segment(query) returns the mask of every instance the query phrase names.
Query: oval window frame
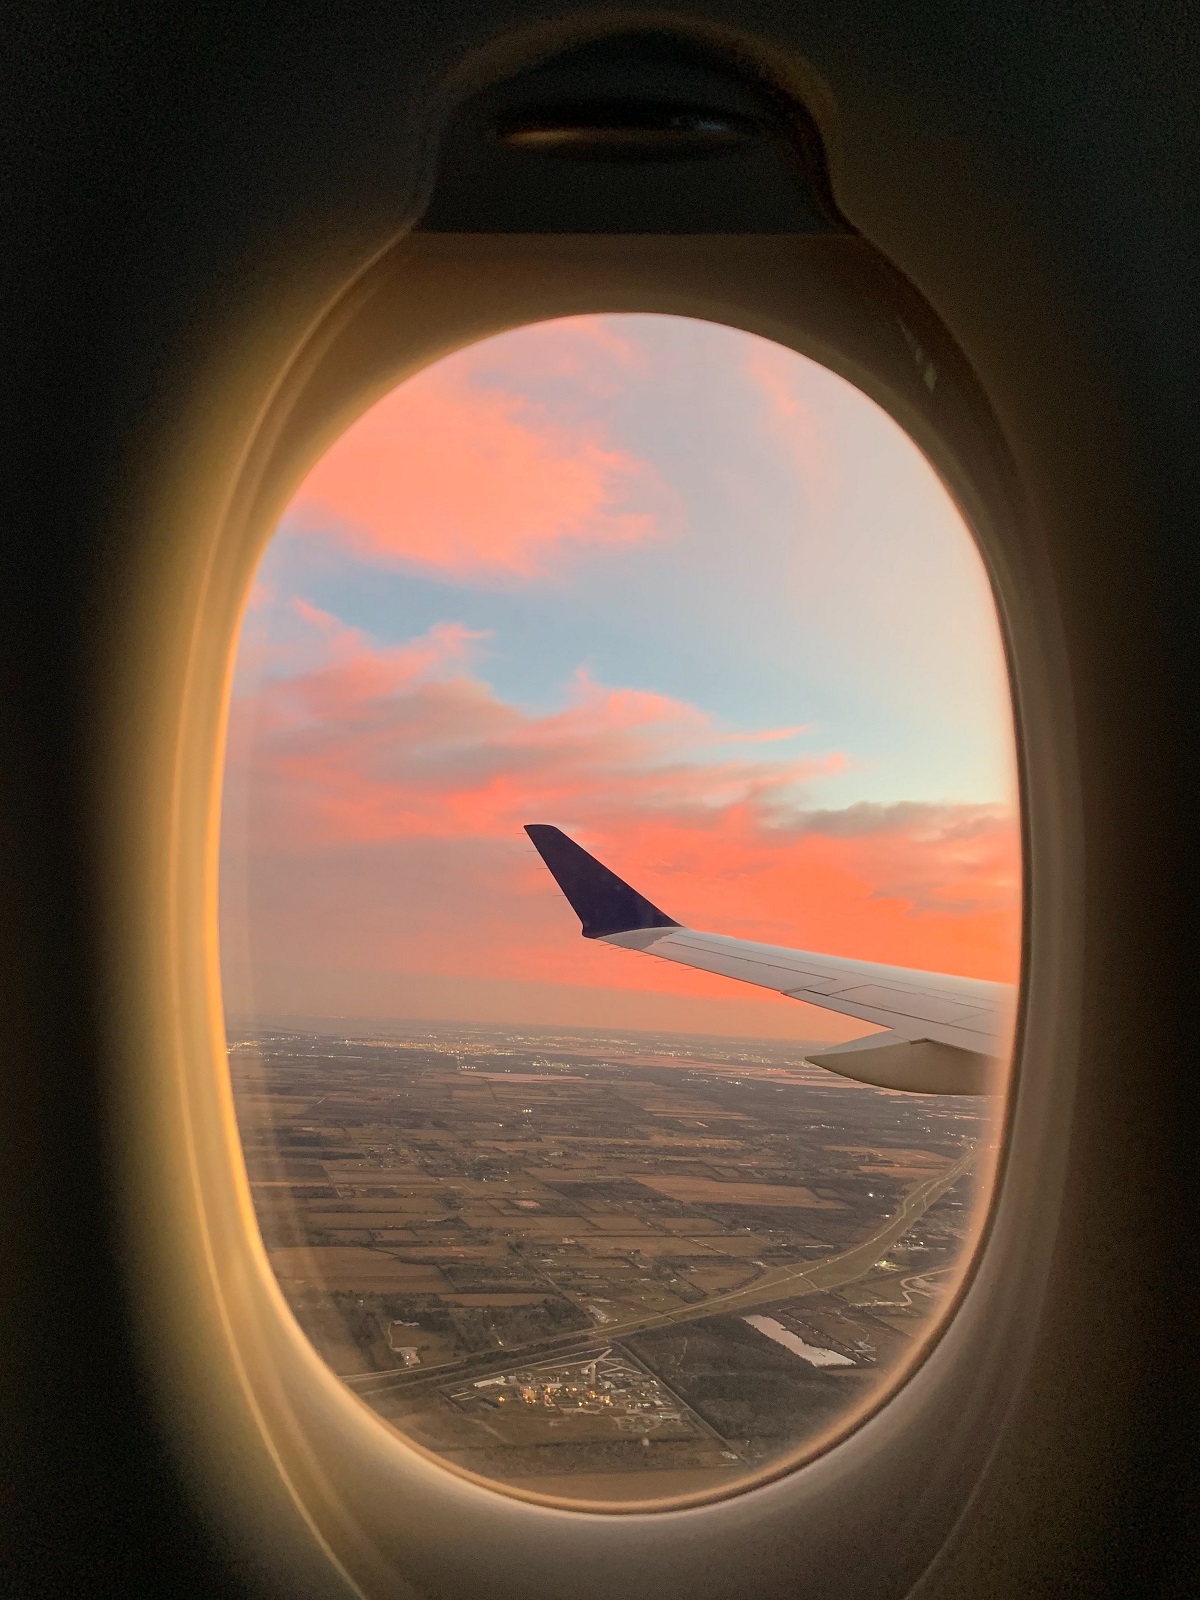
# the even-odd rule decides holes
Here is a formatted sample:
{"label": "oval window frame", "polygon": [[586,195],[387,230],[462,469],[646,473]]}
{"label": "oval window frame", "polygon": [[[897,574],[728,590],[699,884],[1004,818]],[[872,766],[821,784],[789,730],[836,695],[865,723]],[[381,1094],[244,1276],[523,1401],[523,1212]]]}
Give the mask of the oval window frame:
{"label": "oval window frame", "polygon": [[[858,1526],[885,1507],[907,1541],[896,1592],[920,1572],[967,1501],[1011,1392],[1045,1273],[1030,1264],[1030,1205],[1055,1208],[1065,1153],[1053,1136],[1069,1116],[1073,1033],[1071,987],[1079,951],[1065,935],[1077,862],[1067,820],[1078,813],[1063,749],[1070,749],[1071,713],[1056,679],[1057,617],[1036,541],[1022,523],[1001,437],[964,363],[914,291],[861,241],[842,239],[588,239],[446,235],[404,240],[374,264],[309,335],[247,441],[227,496],[198,510],[191,534],[203,557],[180,601],[187,616],[182,694],[163,706],[160,733],[171,756],[169,883],[144,886],[157,908],[160,1044],[176,1068],[152,1115],[170,1120],[173,1147],[187,1157],[170,1188],[206,1260],[207,1328],[221,1340],[229,1406],[239,1407],[312,1533],[341,1570],[372,1592],[393,1589],[399,1573],[467,1595],[483,1570],[518,1573],[512,1593],[590,1592],[579,1573],[636,1557],[647,1577],[699,1596],[742,1593],[752,1571],[754,1594],[796,1593],[793,1566],[802,1560],[814,1595],[866,1594],[869,1575],[848,1570],[843,1555]],[[822,362],[878,401],[933,461],[972,526],[990,572],[1010,661],[1022,809],[1025,937],[1014,1086],[1009,1099],[1007,1165],[1038,1174],[1020,1187],[998,1174],[988,1231],[955,1311],[919,1366],[843,1439],[802,1468],[782,1466],[765,1481],[700,1507],[607,1517],[519,1500],[420,1459],[333,1379],[287,1313],[258,1241],[229,1093],[215,947],[216,837],[225,711],[242,605],[263,543],[304,470],[357,414],[409,372],[468,342],[546,316],[621,310],[666,311],[747,328]],[[914,345],[969,396],[966,437],[930,411]],[[889,1439],[923,1437],[929,1473],[901,1495],[888,1486]],[[421,322],[421,355],[382,358],[380,328],[413,330]],[[443,312],[420,319],[413,270],[434,260],[424,288]],[[229,1445],[220,1412],[200,1430],[209,1450]],[[771,1582],[745,1545],[769,1533]],[[879,306],[905,323],[879,348]],[[475,1530],[469,1554],[453,1558],[465,1516]],[[948,1376],[971,1370],[970,1405]],[[414,1513],[397,1527],[395,1494],[404,1492]],[[1029,1039],[1054,1071],[1031,1068]],[[213,1368],[197,1351],[191,1384]],[[1013,1259],[1023,1265],[1020,1293],[1012,1294]],[[159,1271],[159,1292],[176,1274]]]}
{"label": "oval window frame", "polygon": [[[799,1469],[840,1442],[889,1401],[925,1359],[954,1314],[970,1279],[989,1219],[1003,1155],[1005,1115],[1010,1095],[1014,1051],[1009,1062],[996,1119],[988,1125],[987,1144],[989,1152],[998,1144],[996,1159],[979,1163],[983,1194],[979,1209],[982,1221],[952,1293],[927,1325],[910,1357],[888,1373],[878,1389],[846,1414],[830,1432],[771,1458],[770,1462],[727,1485],[674,1498],[584,1502],[579,1497],[532,1491],[458,1466],[396,1429],[407,1445],[432,1462],[479,1485],[533,1504],[625,1516],[644,1512],[697,1507],[744,1492]],[[396,282],[410,285],[455,264],[471,263],[481,253],[490,257],[493,245],[480,246],[477,236],[458,237],[438,234],[420,235],[409,243],[395,281],[389,273],[388,287],[382,291],[386,303]],[[914,364],[919,386],[933,390],[925,375],[932,357],[923,345],[914,351],[915,337],[904,323],[897,328],[898,346]],[[343,426],[352,428],[368,408],[394,392],[397,386],[381,376],[372,386],[367,406],[351,400],[352,416]],[[391,353],[376,314],[368,313],[367,322],[372,331],[371,343],[386,373]],[[405,363],[401,385],[446,358],[440,355],[432,361]],[[519,332],[521,328],[545,327],[557,319],[536,318],[498,327],[496,333]],[[290,470],[303,476],[322,454],[309,458],[302,449]],[[494,336],[485,332],[479,341],[471,339],[454,348],[469,348]],[[542,253],[524,248],[519,253],[529,259]],[[964,523],[962,536],[973,540],[971,528]],[[850,247],[862,259],[861,245]],[[330,443],[341,437],[340,427]],[[734,327],[728,320],[720,325]]]}

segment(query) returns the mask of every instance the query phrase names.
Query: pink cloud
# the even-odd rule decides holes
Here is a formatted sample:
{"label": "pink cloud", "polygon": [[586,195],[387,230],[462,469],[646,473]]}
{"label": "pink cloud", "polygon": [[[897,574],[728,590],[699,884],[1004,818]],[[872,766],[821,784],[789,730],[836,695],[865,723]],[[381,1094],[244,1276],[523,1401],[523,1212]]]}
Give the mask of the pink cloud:
{"label": "pink cloud", "polygon": [[459,360],[469,360],[475,375],[519,386],[546,379],[570,379],[574,391],[605,398],[617,392],[630,373],[645,375],[651,366],[645,349],[601,315],[583,315],[533,323],[491,339],[460,354]]}
{"label": "pink cloud", "polygon": [[746,377],[761,395],[767,421],[772,431],[787,449],[811,499],[819,509],[828,509],[838,485],[831,440],[812,408],[799,394],[797,380],[804,367],[792,351],[764,340],[757,340],[750,345],[745,364]]}
{"label": "pink cloud", "polygon": [[812,731],[812,724],[802,724],[785,727],[747,732],[726,733],[722,736],[725,741],[741,743],[770,743],[781,742]]}
{"label": "pink cloud", "polygon": [[300,968],[424,974],[711,997],[730,994],[723,981],[600,948],[578,938],[578,925],[524,839],[523,822],[560,824],[679,920],[713,931],[929,969],[1011,980],[1019,957],[1019,845],[1013,818],[999,807],[917,804],[816,810],[806,793],[841,757],[731,758],[721,754],[722,731],[695,706],[660,695],[602,685],[581,673],[560,710],[536,715],[502,700],[469,668],[476,637],[454,624],[386,650],[314,611],[326,659],[235,704],[233,722],[253,717],[254,737],[232,738],[227,784],[232,822],[225,843],[230,872],[247,863],[254,945],[261,957]]}
{"label": "pink cloud", "polygon": [[436,364],[403,383],[358,419],[313,468],[289,506],[287,525],[292,532],[317,532],[335,538],[363,559],[395,566],[421,568],[454,578],[545,577],[566,552],[588,546],[624,547],[655,537],[674,516],[674,501],[649,464],[607,440],[600,425],[558,413],[552,416],[526,392],[535,379],[589,375],[591,390],[606,380],[604,359],[623,367],[636,362],[637,348],[598,319],[583,318],[522,331],[519,345],[502,338],[472,347]]}

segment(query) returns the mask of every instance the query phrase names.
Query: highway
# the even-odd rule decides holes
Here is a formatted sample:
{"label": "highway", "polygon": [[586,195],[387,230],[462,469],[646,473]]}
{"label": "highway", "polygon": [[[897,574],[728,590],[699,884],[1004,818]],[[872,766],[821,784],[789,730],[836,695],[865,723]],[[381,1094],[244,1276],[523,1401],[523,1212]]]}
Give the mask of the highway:
{"label": "highway", "polygon": [[744,1287],[661,1313],[630,1317],[591,1329],[576,1330],[525,1345],[484,1352],[418,1369],[342,1375],[342,1380],[363,1398],[424,1387],[471,1370],[484,1373],[513,1364],[514,1356],[523,1362],[547,1354],[566,1355],[573,1346],[587,1347],[599,1338],[607,1342],[637,1332],[725,1313],[744,1313],[806,1293],[840,1288],[865,1275],[910,1227],[969,1167],[977,1152],[971,1147],[947,1171],[913,1186],[897,1210],[868,1238],[835,1255],[804,1266],[770,1269]]}

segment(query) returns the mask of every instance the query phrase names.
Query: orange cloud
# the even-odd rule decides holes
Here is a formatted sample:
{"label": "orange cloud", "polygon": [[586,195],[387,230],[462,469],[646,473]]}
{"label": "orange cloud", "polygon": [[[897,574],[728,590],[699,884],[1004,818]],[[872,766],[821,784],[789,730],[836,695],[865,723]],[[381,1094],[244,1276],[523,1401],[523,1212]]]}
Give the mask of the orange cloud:
{"label": "orange cloud", "polygon": [[[580,674],[561,710],[538,716],[503,701],[468,667],[475,636],[450,624],[397,648],[382,649],[314,612],[324,661],[235,704],[227,779],[226,869],[244,873],[255,959],[301,970],[411,974],[697,997],[728,997],[729,983],[588,943],[520,830],[527,820],[559,823],[681,921],[713,931],[910,966],[1012,980],[1019,957],[1019,845],[1013,818],[999,807],[915,804],[815,810],[805,790],[841,760],[835,756],[747,760],[732,752],[736,742],[695,707],[660,695],[605,687]],[[253,738],[237,730],[252,717]]]}
{"label": "orange cloud", "polygon": [[648,463],[606,441],[598,425],[550,414],[521,390],[530,379],[594,373],[593,388],[606,369],[595,353],[623,366],[636,361],[635,347],[596,319],[571,319],[535,333],[524,329],[519,347],[492,340],[437,363],[396,388],[355,422],[312,469],[288,509],[291,528],[335,537],[361,558],[390,565],[421,568],[454,578],[544,577],[567,550],[586,546],[626,546],[654,537],[675,516],[673,498]]}

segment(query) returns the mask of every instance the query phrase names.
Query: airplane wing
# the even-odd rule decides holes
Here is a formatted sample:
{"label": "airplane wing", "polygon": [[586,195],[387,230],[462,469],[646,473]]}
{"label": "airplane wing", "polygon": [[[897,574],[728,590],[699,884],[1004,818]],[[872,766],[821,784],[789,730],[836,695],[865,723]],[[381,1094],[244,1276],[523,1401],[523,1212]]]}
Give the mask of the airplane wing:
{"label": "airplane wing", "polygon": [[886,1030],[808,1055],[807,1060],[852,1079],[882,1087],[922,1093],[983,1094],[996,1091],[1013,1009],[1013,989],[1008,985],[846,959],[686,929],[655,906],[554,826],[530,823],[525,830],[581,922],[584,937],[765,988]]}

